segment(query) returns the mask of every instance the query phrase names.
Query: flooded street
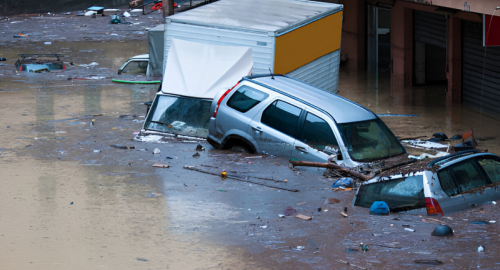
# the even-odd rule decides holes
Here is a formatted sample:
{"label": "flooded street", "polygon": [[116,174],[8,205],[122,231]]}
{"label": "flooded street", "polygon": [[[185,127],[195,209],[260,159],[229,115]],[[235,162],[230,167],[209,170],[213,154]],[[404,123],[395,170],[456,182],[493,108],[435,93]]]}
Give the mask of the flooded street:
{"label": "flooded street", "polygon": [[[152,100],[159,85],[119,84],[111,82],[121,64],[134,55],[147,53],[147,33],[144,28],[128,28],[98,29],[86,39],[76,40],[55,38],[49,46],[41,35],[33,35],[33,40],[12,40],[12,34],[17,32],[9,22],[0,22],[5,26],[2,36],[10,38],[0,41],[0,56],[8,59],[0,64],[0,185],[0,270],[19,269],[313,269],[498,269],[500,206],[490,204],[445,217],[432,217],[403,214],[371,216],[368,209],[352,206],[354,191],[331,191],[333,179],[323,177],[322,170],[298,168],[292,172],[286,158],[254,156],[215,150],[203,140],[199,159],[193,157],[198,142],[170,139],[160,142],[137,142],[132,140],[142,126],[146,111],[143,103]],[[377,114],[412,114],[416,117],[381,117],[397,137],[431,136],[435,132],[443,132],[450,137],[473,129],[480,149],[500,155],[499,121],[463,108],[446,108],[444,86],[416,87],[404,95],[392,95],[386,75],[382,74],[379,89],[375,90],[373,78],[363,75],[352,75],[342,72],[339,85],[340,95],[367,107]],[[14,65],[17,53],[61,53],[64,61],[74,63],[61,73],[16,73]],[[249,178],[265,185],[243,182],[183,169],[185,165],[196,166],[217,174],[224,169],[231,174]],[[451,225],[456,235],[448,238],[432,237],[430,232],[440,223]],[[289,205],[300,214],[312,216],[312,221],[280,216]],[[33,32],[59,36],[57,28],[29,29]],[[162,17],[156,12],[143,26],[154,26]],[[440,265],[418,264],[414,260],[440,260]],[[469,224],[474,220],[498,221],[487,225]],[[337,198],[341,203],[323,204],[327,198]],[[169,164],[170,168],[151,167],[156,163]],[[100,64],[89,68],[79,65],[93,62]],[[369,251],[363,252],[360,242],[370,246]],[[80,21],[72,25],[73,30],[86,22]],[[101,33],[121,33],[126,33],[117,37]],[[486,248],[484,252],[476,251],[480,244]],[[339,214],[347,211],[347,219]],[[152,154],[157,147],[161,154]],[[408,226],[416,232],[404,230]],[[286,191],[297,188],[300,192]]]}
{"label": "flooded street", "polygon": [[446,98],[445,85],[415,86],[410,90],[406,90],[401,93],[392,94],[390,89],[389,74],[383,72],[380,76],[379,89],[375,89],[375,75],[349,75],[341,72],[339,82],[340,95],[365,106],[377,114],[412,115],[414,117],[380,117],[389,126],[395,135],[402,138],[427,136],[421,139],[431,138],[433,133],[442,132],[451,137],[473,129],[475,137],[481,150],[488,149],[488,151],[496,154],[500,154],[500,139],[499,120],[459,106],[451,108],[446,108]]}

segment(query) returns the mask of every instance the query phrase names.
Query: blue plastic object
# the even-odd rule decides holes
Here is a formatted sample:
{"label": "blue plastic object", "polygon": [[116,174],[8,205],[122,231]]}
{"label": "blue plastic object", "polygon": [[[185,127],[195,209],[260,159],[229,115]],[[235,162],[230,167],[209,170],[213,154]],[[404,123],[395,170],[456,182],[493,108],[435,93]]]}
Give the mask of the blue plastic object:
{"label": "blue plastic object", "polygon": [[91,6],[93,7],[89,7],[88,10],[91,11],[99,11],[104,10],[104,7],[96,6]]}
{"label": "blue plastic object", "polygon": [[388,205],[383,201],[375,201],[370,208],[370,214],[375,215],[388,215],[390,211]]}
{"label": "blue plastic object", "polygon": [[355,183],[353,179],[351,178],[347,178],[341,178],[334,182],[332,186],[332,188],[342,188],[351,187],[355,187]]}

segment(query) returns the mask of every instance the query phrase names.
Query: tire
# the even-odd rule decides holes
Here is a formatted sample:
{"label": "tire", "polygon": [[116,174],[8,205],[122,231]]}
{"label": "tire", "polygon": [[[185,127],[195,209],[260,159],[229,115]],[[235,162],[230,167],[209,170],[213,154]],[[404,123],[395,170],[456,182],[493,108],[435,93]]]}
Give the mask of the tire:
{"label": "tire", "polygon": [[234,152],[241,153],[250,154],[250,153],[249,149],[245,146],[241,145],[236,145],[232,146],[229,150],[232,152]]}

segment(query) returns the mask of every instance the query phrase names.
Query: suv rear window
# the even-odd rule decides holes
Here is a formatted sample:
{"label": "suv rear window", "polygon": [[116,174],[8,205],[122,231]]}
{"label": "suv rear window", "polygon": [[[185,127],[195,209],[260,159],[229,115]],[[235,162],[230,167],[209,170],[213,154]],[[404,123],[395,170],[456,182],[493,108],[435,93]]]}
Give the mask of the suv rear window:
{"label": "suv rear window", "polygon": [[370,207],[374,201],[385,201],[388,205],[391,211],[397,212],[400,211],[406,211],[425,207],[425,199],[423,185],[423,177],[421,174],[408,177],[388,180],[383,180],[379,182],[361,185],[356,197],[354,206]]}
{"label": "suv rear window", "polygon": [[260,91],[259,91],[247,86],[241,86],[232,96],[226,105],[240,112],[246,112],[268,97],[269,95]]}
{"label": "suv rear window", "polygon": [[261,121],[264,124],[268,125],[268,126],[286,134],[292,137],[295,137],[295,131],[297,130],[298,122],[302,109],[299,108],[283,101],[277,100],[270,105],[263,113]]}

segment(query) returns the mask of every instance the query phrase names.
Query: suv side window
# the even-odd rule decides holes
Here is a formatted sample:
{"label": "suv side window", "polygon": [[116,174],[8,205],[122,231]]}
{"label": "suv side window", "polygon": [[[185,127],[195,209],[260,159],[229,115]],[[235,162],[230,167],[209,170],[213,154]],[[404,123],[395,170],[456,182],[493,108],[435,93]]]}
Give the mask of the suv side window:
{"label": "suv side window", "polygon": [[454,181],[449,170],[445,169],[446,170],[439,171],[438,174],[439,181],[443,190],[447,195],[452,196],[459,194],[459,190]]}
{"label": "suv side window", "polygon": [[248,86],[242,86],[231,96],[226,105],[240,112],[246,112],[268,97],[269,95],[260,91],[254,89]]}
{"label": "suv side window", "polygon": [[302,109],[280,100],[277,100],[264,110],[261,120],[262,123],[268,125],[268,126],[286,134],[294,138],[298,126],[298,122]]}
{"label": "suv side window", "polygon": [[472,189],[481,187],[487,184],[486,180],[476,166],[473,165],[475,160],[471,159],[451,166],[451,170],[453,173],[456,182],[462,192]]}
{"label": "suv side window", "polygon": [[496,183],[500,182],[500,161],[496,160],[492,158],[482,158],[478,159],[478,164],[482,167],[489,177],[492,182]]}
{"label": "suv side window", "polygon": [[330,126],[326,121],[319,117],[311,113],[307,113],[303,129],[303,132],[300,140],[309,145],[315,148],[322,150],[326,147],[338,146],[337,141]]}

